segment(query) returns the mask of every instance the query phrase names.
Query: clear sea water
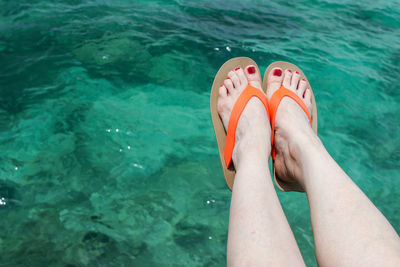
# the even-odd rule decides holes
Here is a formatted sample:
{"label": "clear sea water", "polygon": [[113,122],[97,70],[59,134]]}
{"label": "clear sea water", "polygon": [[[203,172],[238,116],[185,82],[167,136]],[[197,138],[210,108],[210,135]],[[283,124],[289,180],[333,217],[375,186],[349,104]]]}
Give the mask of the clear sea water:
{"label": "clear sea water", "polygon": [[[255,60],[263,72],[270,63],[277,60],[290,61],[300,66],[309,78],[315,92],[319,114],[319,134],[331,154],[390,221],[396,230],[400,232],[400,86],[400,2],[396,0],[375,1],[323,0],[280,1],[164,0],[62,0],[58,1],[46,0],[0,0],[0,266],[226,266],[226,245],[231,192],[227,188],[222,175],[209,109],[210,89],[215,73],[226,60],[238,56],[248,56]],[[308,266],[316,266],[307,199],[304,194],[277,192]]]}

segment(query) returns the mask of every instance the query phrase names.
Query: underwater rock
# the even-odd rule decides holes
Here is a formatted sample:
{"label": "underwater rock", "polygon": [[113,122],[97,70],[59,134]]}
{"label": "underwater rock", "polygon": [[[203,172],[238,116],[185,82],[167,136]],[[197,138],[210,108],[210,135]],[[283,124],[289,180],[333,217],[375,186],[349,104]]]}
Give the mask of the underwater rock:
{"label": "underwater rock", "polygon": [[[213,67],[206,58],[197,51],[192,51],[191,55],[183,55],[176,52],[171,52],[152,57],[150,61],[151,68],[148,75],[152,83],[154,83],[179,89],[192,88],[190,89],[198,92],[205,91],[204,86],[193,86],[193,81],[196,81],[196,85],[208,85],[209,81],[213,76]],[[198,71],[200,69],[203,71]]]}
{"label": "underwater rock", "polygon": [[197,246],[202,247],[205,245],[201,243],[207,242],[209,234],[209,228],[205,225],[194,222],[187,219],[184,219],[175,225],[175,231],[173,236],[175,243],[184,248],[189,249]]}
{"label": "underwater rock", "polygon": [[130,79],[134,78],[143,80],[150,67],[150,62],[151,56],[144,47],[138,42],[125,37],[115,36],[107,36],[101,39],[90,41],[73,51],[79,61],[83,62],[88,69],[93,73],[97,73],[102,76],[107,76],[107,78],[111,78],[111,76],[118,76],[124,79]]}

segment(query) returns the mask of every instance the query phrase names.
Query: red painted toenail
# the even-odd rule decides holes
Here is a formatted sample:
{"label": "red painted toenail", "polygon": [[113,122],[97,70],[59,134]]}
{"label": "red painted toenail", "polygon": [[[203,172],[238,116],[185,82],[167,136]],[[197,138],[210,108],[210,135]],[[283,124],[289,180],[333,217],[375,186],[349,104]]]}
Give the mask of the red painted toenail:
{"label": "red painted toenail", "polygon": [[253,67],[249,67],[247,70],[249,74],[254,74],[256,72],[255,67],[251,66]]}
{"label": "red painted toenail", "polygon": [[279,69],[275,69],[273,73],[274,76],[278,76],[278,77],[282,75],[282,71]]}
{"label": "red painted toenail", "polygon": [[292,71],[288,69],[287,71],[290,73],[292,73]]}
{"label": "red painted toenail", "polygon": [[303,78],[302,81],[306,82],[305,78],[304,80]]}
{"label": "red painted toenail", "polygon": [[234,70],[236,71],[240,69],[240,67],[238,67]]}
{"label": "red painted toenail", "polygon": [[296,71],[295,73],[298,74],[300,73]]}

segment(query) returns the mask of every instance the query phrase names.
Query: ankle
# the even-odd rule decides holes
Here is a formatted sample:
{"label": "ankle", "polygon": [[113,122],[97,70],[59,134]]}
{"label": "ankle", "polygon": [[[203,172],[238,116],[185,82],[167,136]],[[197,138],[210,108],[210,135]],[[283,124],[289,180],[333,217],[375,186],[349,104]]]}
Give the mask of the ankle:
{"label": "ankle", "polygon": [[298,142],[296,142],[297,148],[299,152],[300,158],[300,160],[304,158],[304,160],[308,156],[319,151],[323,148],[323,145],[320,139],[311,129],[308,134],[299,136],[298,138]]}
{"label": "ankle", "polygon": [[271,151],[271,147],[269,143],[263,142],[257,142],[252,138],[244,138],[236,143],[233,153],[232,158],[236,168],[237,169],[250,164],[255,166],[262,165],[268,166],[268,163]]}
{"label": "ankle", "polygon": [[309,182],[310,177],[313,177],[312,172],[317,168],[316,164],[319,165],[318,162],[324,161],[325,162],[329,160],[329,155],[326,150],[321,141],[317,135],[313,135],[312,137],[303,142],[301,146],[299,146],[299,155],[298,164],[300,171],[300,177],[299,181],[303,188],[307,189],[307,185]]}

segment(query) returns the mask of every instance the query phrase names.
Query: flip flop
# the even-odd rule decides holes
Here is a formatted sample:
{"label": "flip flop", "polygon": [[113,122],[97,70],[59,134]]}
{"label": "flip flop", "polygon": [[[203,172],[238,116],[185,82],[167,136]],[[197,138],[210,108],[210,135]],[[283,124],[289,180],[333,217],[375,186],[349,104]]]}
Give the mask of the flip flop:
{"label": "flip flop", "polygon": [[249,65],[253,65],[258,69],[257,64],[252,59],[244,57],[237,57],[239,58],[234,58],[224,63],[216,74],[212,87],[210,99],[210,104],[212,120],[217,141],[222,168],[226,183],[230,190],[232,190],[236,171],[231,158],[235,143],[235,135],[236,127],[242,112],[246,106],[247,102],[253,97],[257,97],[264,105],[268,114],[268,101],[265,95],[258,89],[249,84],[243,91],[237,100],[234,106],[229,120],[228,131],[225,130],[222,120],[218,113],[217,106],[219,93],[219,89],[227,77],[229,72],[239,67],[243,69]]}
{"label": "flip flop", "polygon": [[[300,72],[300,80],[305,79],[307,83],[307,87],[311,90],[312,97],[311,100],[313,108],[312,110],[312,114],[309,113],[306,107],[303,102],[296,94],[282,86],[273,95],[269,104],[269,111],[272,130],[272,146],[274,141],[274,137],[275,117],[279,104],[283,97],[289,97],[293,99],[303,110],[307,115],[309,117],[311,126],[314,132],[317,134],[317,110],[316,103],[312,89],[306,77],[299,67],[295,65],[288,62],[279,61],[271,64],[269,66],[265,72],[262,87],[264,91],[267,91],[267,79],[271,70],[277,67],[281,68],[283,72],[287,69],[294,71]],[[273,173],[275,183],[280,190],[285,191],[292,191],[305,192],[304,188],[297,182],[286,182],[282,180],[277,177],[274,166],[275,156],[275,150],[273,145],[272,147]]]}

